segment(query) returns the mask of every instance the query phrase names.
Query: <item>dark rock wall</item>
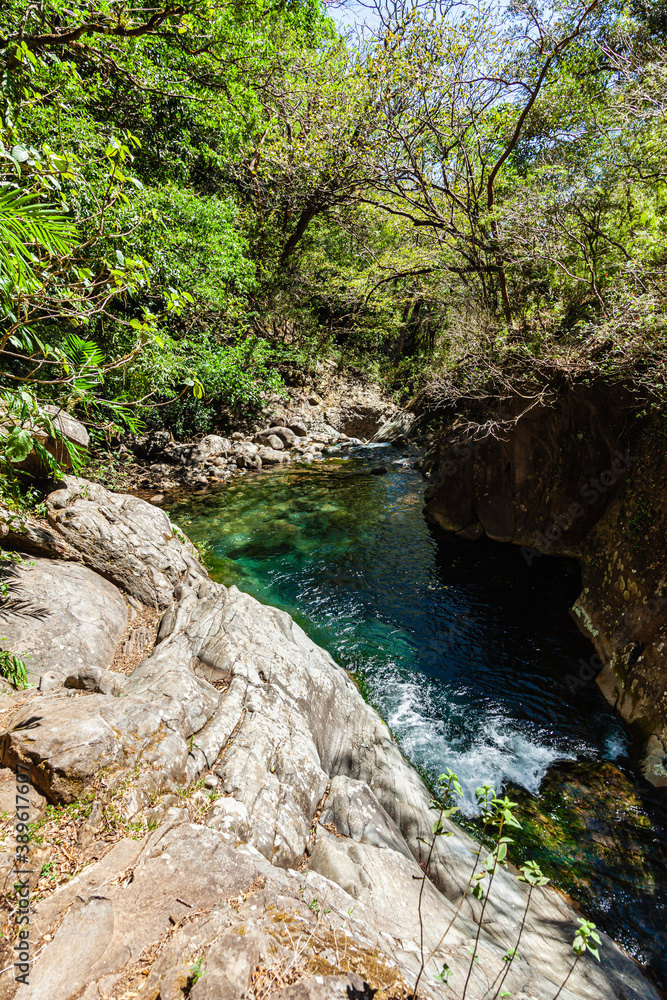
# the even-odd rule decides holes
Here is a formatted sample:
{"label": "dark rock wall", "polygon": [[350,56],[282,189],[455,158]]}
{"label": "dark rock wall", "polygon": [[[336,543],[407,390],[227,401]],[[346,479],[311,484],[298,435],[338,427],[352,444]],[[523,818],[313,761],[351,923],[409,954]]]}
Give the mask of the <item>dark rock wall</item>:
{"label": "dark rock wall", "polygon": [[591,636],[604,664],[597,681],[605,695],[629,722],[636,723],[648,740],[645,773],[656,784],[667,785],[665,750],[667,746],[667,513],[667,466],[664,434],[656,428],[647,428],[634,450],[634,461],[618,492],[581,544],[582,592],[573,609],[581,625]]}
{"label": "dark rock wall", "polygon": [[[432,472],[425,513],[432,522],[472,538],[485,534],[494,539],[570,554],[598,519],[622,475],[625,454],[631,449],[639,429],[632,400],[627,393],[594,386],[555,391],[550,405],[531,403],[531,399],[514,395],[491,409],[477,405],[458,415],[445,427],[426,465]],[[466,424],[469,419],[483,428],[493,426],[493,432],[466,439]]]}
{"label": "dark rock wall", "polygon": [[[467,404],[446,419],[423,466],[430,480],[425,514],[432,523],[473,540],[483,535],[521,545],[528,563],[548,553],[578,557],[582,570],[583,590],[573,610],[579,625],[594,642],[600,658],[592,658],[591,675],[603,665],[596,680],[607,698],[647,739],[646,775],[657,784],[667,784],[667,556],[665,499],[667,495],[666,435],[638,413],[641,407],[623,387],[589,383],[553,390],[549,405],[530,405],[530,399],[514,396],[495,405]],[[481,427],[496,425],[492,435],[465,438],[469,420]]]}

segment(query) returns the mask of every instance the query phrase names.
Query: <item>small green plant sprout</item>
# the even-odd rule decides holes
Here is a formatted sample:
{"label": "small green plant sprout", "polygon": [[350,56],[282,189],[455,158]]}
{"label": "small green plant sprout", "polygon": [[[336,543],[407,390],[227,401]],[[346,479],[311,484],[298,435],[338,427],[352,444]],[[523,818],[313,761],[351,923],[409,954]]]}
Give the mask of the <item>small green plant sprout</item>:
{"label": "small green plant sprout", "polygon": [[600,962],[599,948],[598,946],[602,943],[595,924],[582,918],[578,918],[579,925],[574,938],[572,947],[575,953],[575,960],[563,982],[552,1000],[556,1000],[560,996],[570,977],[574,971],[579,961],[586,951],[590,952],[597,961]]}
{"label": "small green plant sprout", "polygon": [[203,957],[200,957],[190,968],[189,980],[188,983],[191,988],[205,973],[203,966]]}
{"label": "small green plant sprout", "polygon": [[[491,796],[487,794],[484,798],[486,804],[484,813],[485,829],[489,826],[498,828],[494,846],[483,863],[481,869],[475,872],[473,876],[474,886],[471,893],[482,902],[471,960],[461,999],[465,1000],[477,953],[486,908],[491,891],[495,875],[499,867],[505,865],[508,847],[513,841],[503,833],[505,828],[521,829],[521,825],[514,813],[517,803],[513,802],[507,797]],[[483,881],[488,875],[488,882],[485,894]]]}
{"label": "small green plant sprout", "polygon": [[452,817],[458,810],[458,805],[448,805],[453,795],[463,796],[462,788],[456,775],[448,769],[437,778],[436,794],[431,801],[431,808],[438,809],[438,816],[432,827],[432,832],[435,837],[442,836],[451,836],[452,832],[444,828],[443,819]]}
{"label": "small green plant sprout", "polygon": [[[475,852],[475,858],[478,859],[482,851],[492,813],[490,806],[491,801],[496,797],[494,788],[488,784],[484,784],[475,790],[477,804],[484,819],[484,822],[479,850]],[[447,935],[457,918],[475,878],[477,863],[477,859],[472,868],[471,873],[456,910],[449,922],[436,946],[432,950],[427,960],[431,959],[442,945]]]}
{"label": "small green plant sprout", "polygon": [[477,791],[484,793],[482,805],[483,814],[485,819],[485,832],[489,825],[498,827],[499,832],[493,849],[487,856],[480,869],[474,872],[472,879],[473,886],[471,890],[473,896],[481,901],[484,897],[484,879],[488,876],[492,878],[499,865],[505,865],[508,847],[513,841],[511,837],[501,835],[503,826],[508,826],[521,829],[521,823],[514,817],[513,808],[517,805],[506,798],[499,798],[490,792],[487,786]]}
{"label": "small green plant sprout", "polygon": [[424,971],[427,960],[424,947],[423,895],[430,865],[437,838],[450,836],[452,832],[444,829],[443,820],[448,818],[456,812],[458,807],[450,804],[453,796],[463,797],[463,790],[455,773],[448,769],[437,778],[436,794],[432,800],[431,805],[438,810],[438,815],[432,826],[432,836],[428,846],[428,850],[421,875],[413,876],[421,881],[418,903],[418,916],[420,932],[420,966],[412,996],[416,997],[419,984]]}
{"label": "small green plant sprout", "polygon": [[452,974],[452,969],[445,963],[440,973],[434,974],[434,978],[442,982],[443,984],[448,985],[450,978]]}
{"label": "small green plant sprout", "polygon": [[546,885],[549,881],[548,877],[544,876],[538,864],[534,861],[530,861],[521,867],[520,873],[517,877],[519,881],[527,883],[532,891],[533,886],[541,886]]}
{"label": "small green plant sprout", "polygon": [[[24,661],[14,654],[6,650],[0,650],[0,675],[15,687],[19,689],[24,689],[29,686],[27,676],[27,668]],[[0,641],[8,641],[3,636]]]}
{"label": "small green plant sprout", "polygon": [[55,871],[55,863],[52,861],[47,861],[42,867],[40,873],[40,879],[45,877],[53,881],[55,881],[57,877],[57,873]]}
{"label": "small green plant sprout", "polygon": [[319,915],[321,908],[319,903],[317,899],[314,897],[308,907],[311,910],[315,913]]}
{"label": "small green plant sprout", "polygon": [[573,949],[578,956],[583,955],[586,951],[590,952],[597,961],[600,962],[599,948],[598,947],[601,943],[600,937],[596,930],[596,925],[582,918],[578,918],[579,927],[575,936],[573,943]]}
{"label": "small green plant sprout", "polygon": [[495,979],[499,981],[496,991],[493,995],[492,1000],[510,995],[503,989],[504,983],[510,970],[513,961],[518,952],[530,905],[533,891],[536,886],[544,886],[550,881],[542,872],[538,864],[532,860],[521,867],[518,880],[528,885],[528,891],[525,908],[522,917],[515,946],[509,950],[503,957],[504,967]]}

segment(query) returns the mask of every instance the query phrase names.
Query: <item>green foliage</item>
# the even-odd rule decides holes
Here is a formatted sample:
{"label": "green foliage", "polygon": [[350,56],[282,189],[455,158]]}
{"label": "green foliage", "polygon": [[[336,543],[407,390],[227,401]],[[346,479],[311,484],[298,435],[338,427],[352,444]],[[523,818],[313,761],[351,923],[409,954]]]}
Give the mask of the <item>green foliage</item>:
{"label": "green foliage", "polygon": [[[80,449],[66,438],[57,423],[57,417],[43,407],[34,395],[25,388],[15,392],[0,392],[0,413],[4,432],[0,437],[0,471],[6,478],[5,491],[17,480],[15,467],[25,462],[30,455],[35,455],[37,467],[44,471],[53,473],[60,470],[62,461],[66,456],[75,470],[80,468],[82,462]],[[50,438],[54,445],[54,451],[50,451],[45,445]]]}
{"label": "green foliage", "polygon": [[[456,813],[455,799],[463,794],[458,777],[449,768],[438,778],[436,794],[430,806],[437,811],[423,867],[418,907],[421,963],[412,996],[417,998],[419,984],[427,964],[440,948],[459,915],[468,890],[482,904],[475,912],[476,933],[468,950],[471,956],[467,974],[460,997],[465,1000],[474,966],[479,963],[479,942],[487,904],[492,890],[495,875],[499,867],[506,865],[508,850],[513,841],[503,833],[506,827],[521,830],[521,824],[515,814],[516,804],[506,796],[498,796],[492,787],[486,784],[476,789],[476,797],[484,824],[480,844],[470,876],[458,907],[435,947],[427,954],[425,949],[424,918],[422,909],[423,891],[427,880],[432,857],[438,838],[451,834],[444,826],[444,819]],[[536,862],[529,860],[521,868],[517,879],[528,887],[524,910],[519,923],[515,944],[503,956],[501,966],[487,991],[488,996],[494,1000],[512,995],[503,987],[520,947],[531,902],[533,891],[549,883]],[[553,1000],[560,996],[581,956],[588,950],[600,962],[598,947],[601,941],[594,924],[578,917],[578,926],[573,943],[575,961],[560,985]],[[492,848],[480,866],[488,829],[496,829]],[[434,978],[448,985],[454,973],[446,963]]]}
{"label": "green foliage", "polygon": [[237,210],[232,200],[214,195],[202,196],[194,191],[169,184],[162,189],[146,188],[119,217],[119,225],[134,230],[125,243],[133,252],[150,260],[151,281],[159,287],[173,286],[187,289],[200,306],[226,314],[243,310],[243,297],[255,287],[254,264],[248,258],[248,243],[236,226]]}
{"label": "green foliage", "polygon": [[587,950],[598,962],[600,961],[599,950],[598,946],[601,944],[601,938],[595,929],[597,925],[582,918],[578,918],[579,927],[573,941],[573,949],[578,956],[583,955]]}
{"label": "green foliage", "polygon": [[[22,389],[85,419],[96,441],[121,428],[166,424],[178,434],[209,430],[229,416],[252,416],[283,381],[303,382],[325,355],[384,381],[403,401],[436,389],[453,373],[476,392],[497,369],[538,371],[544,363],[634,382],[657,408],[666,396],[667,175],[664,166],[667,59],[661,12],[640,2],[588,5],[572,0],[534,10],[491,0],[460,5],[456,19],[441,17],[435,4],[413,9],[388,5],[378,39],[344,40],[316,0],[223,5],[191,0],[180,8],[124,6],[122,17],[106,5],[53,1],[45,11],[11,0],[0,10],[0,302],[0,388],[10,394]],[[27,449],[27,435],[13,430],[6,463]]]}
{"label": "green foliage", "polygon": [[188,987],[192,987],[205,973],[203,966],[203,957],[201,957],[190,967],[188,981]]}
{"label": "green foliage", "polygon": [[[273,349],[265,340],[251,336],[244,340],[221,345],[211,334],[203,334],[195,341],[169,341],[162,352],[152,360],[149,377],[158,381],[164,392],[177,397],[170,405],[163,407],[150,416],[151,424],[167,427],[180,436],[197,432],[207,432],[224,422],[225,413],[252,414],[260,411],[265,396],[283,392],[283,380],[275,369]],[[195,373],[202,386],[202,393],[188,391],[188,373]]]}
{"label": "green foliage", "polygon": [[[9,651],[0,649],[0,675],[15,687],[23,689],[28,687],[27,670],[25,662],[17,656]],[[3,637],[0,641],[5,642],[8,640]]]}
{"label": "green foliage", "polygon": [[[53,255],[70,253],[76,236],[76,229],[55,206],[40,203],[38,195],[10,188],[0,191],[0,280],[3,290],[8,291],[11,287],[20,288],[34,281],[35,253],[42,249]],[[15,159],[25,152],[22,147],[14,147],[9,157],[15,165],[20,177],[20,163]]]}

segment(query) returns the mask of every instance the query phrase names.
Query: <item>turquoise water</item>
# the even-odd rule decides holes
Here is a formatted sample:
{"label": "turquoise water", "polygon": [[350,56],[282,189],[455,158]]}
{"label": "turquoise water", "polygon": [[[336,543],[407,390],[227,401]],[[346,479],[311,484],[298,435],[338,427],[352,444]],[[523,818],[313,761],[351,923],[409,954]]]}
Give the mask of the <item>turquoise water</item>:
{"label": "turquoise water", "polygon": [[[509,784],[536,796],[555,763],[570,761],[633,771],[632,748],[623,726],[592,682],[582,686],[572,682],[594,653],[567,613],[581,585],[576,565],[568,560],[540,559],[529,568],[517,547],[488,542],[470,543],[431,529],[422,516],[424,481],[393,448],[361,448],[351,460],[337,457],[309,466],[298,465],[247,476],[170,505],[170,513],[192,538],[209,546],[212,577],[288,611],[312,637],[360,680],[363,692],[387,722],[409,758],[432,778],[450,766],[459,776],[465,792],[462,813],[474,817],[474,789],[484,781],[498,788]],[[667,922],[664,894],[664,858],[654,845],[653,821],[642,814],[640,825],[648,838],[640,862],[612,854],[622,882],[613,886],[614,914],[608,913],[609,856],[602,867],[588,850],[576,878],[580,893],[632,951],[652,963],[651,918],[633,918],[639,894],[661,927]],[[556,875],[566,888],[568,861]],[[369,470],[382,463],[388,474],[372,475]]]}

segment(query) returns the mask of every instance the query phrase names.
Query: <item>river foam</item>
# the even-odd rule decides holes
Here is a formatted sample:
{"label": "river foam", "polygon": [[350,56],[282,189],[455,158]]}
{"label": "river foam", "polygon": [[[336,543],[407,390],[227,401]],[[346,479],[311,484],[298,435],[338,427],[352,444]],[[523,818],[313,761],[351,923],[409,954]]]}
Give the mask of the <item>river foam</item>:
{"label": "river foam", "polygon": [[371,683],[372,698],[409,759],[416,764],[433,780],[447,767],[456,773],[465,795],[459,805],[464,816],[471,817],[480,812],[475,792],[482,785],[490,785],[499,793],[509,781],[536,795],[549,767],[557,760],[572,759],[572,754],[541,741],[538,734],[532,735],[526,725],[521,730],[499,706],[485,705],[482,711],[460,704],[456,697],[448,701],[446,694],[419,679],[405,679],[387,666],[382,671],[377,683]]}

